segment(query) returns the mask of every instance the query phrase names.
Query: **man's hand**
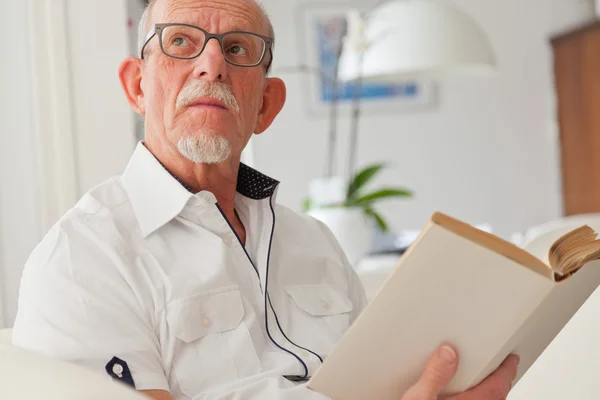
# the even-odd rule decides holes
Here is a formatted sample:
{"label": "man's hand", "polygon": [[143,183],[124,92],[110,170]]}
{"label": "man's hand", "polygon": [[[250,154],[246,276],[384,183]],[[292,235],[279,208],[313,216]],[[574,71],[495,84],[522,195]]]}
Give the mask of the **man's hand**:
{"label": "man's hand", "polygon": [[172,398],[169,392],[157,390],[153,390],[155,391],[140,391],[145,395],[150,399],[157,400],[172,400]]}
{"label": "man's hand", "polygon": [[[455,349],[449,345],[445,345],[440,347],[430,359],[419,381],[410,389],[405,394],[401,400],[438,400],[441,393],[449,383],[457,372],[458,366],[458,355]],[[512,386],[512,382],[516,377],[519,360],[516,355],[510,355],[495,372],[485,379],[482,383],[466,392],[445,399],[448,400],[502,400],[506,398]]]}

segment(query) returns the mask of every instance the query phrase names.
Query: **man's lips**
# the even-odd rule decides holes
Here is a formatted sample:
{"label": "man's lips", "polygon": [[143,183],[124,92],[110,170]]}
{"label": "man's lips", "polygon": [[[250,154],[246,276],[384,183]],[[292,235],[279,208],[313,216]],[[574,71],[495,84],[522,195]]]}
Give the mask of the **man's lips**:
{"label": "man's lips", "polygon": [[212,107],[221,109],[228,110],[224,103],[216,99],[208,98],[201,98],[195,100],[188,104],[188,107]]}

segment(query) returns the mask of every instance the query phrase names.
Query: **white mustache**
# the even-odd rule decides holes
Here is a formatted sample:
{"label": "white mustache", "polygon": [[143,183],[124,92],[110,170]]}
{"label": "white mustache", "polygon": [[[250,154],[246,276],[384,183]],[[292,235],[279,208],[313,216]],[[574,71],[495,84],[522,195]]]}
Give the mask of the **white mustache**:
{"label": "white mustache", "polygon": [[217,100],[223,103],[229,109],[239,113],[239,106],[230,86],[224,83],[218,82],[210,82],[194,80],[183,87],[178,96],[176,102],[177,110],[193,102],[199,98],[208,98]]}

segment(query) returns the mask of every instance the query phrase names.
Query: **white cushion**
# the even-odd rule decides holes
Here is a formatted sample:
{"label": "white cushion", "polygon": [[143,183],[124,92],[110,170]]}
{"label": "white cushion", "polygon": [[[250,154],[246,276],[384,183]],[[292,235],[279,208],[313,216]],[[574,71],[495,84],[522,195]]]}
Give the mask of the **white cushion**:
{"label": "white cushion", "polygon": [[50,400],[107,400],[143,400],[148,399],[123,384],[113,382],[109,376],[91,372],[77,366],[15,347],[0,344],[0,399],[6,399],[35,400],[39,399]]}

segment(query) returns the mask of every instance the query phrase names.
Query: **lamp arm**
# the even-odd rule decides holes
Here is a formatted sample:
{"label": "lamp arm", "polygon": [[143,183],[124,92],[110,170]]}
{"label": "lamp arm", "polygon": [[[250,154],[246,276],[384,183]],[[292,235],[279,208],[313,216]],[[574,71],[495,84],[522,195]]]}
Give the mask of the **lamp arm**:
{"label": "lamp arm", "polygon": [[[347,182],[350,182],[355,174],[357,161],[358,138],[358,134],[361,111],[361,95],[363,84],[362,74],[359,74],[358,78],[352,82],[355,84],[352,100],[352,110],[350,134],[350,142],[347,175]],[[364,51],[360,52],[358,63],[359,71],[362,70],[362,66],[364,57]]]}
{"label": "lamp arm", "polygon": [[337,133],[338,105],[339,101],[338,88],[338,72],[340,59],[343,47],[341,43],[338,47],[338,51],[336,55],[335,64],[331,85],[332,89],[332,96],[330,108],[330,130],[328,148],[328,157],[325,176],[328,178],[333,178],[336,154]]}

